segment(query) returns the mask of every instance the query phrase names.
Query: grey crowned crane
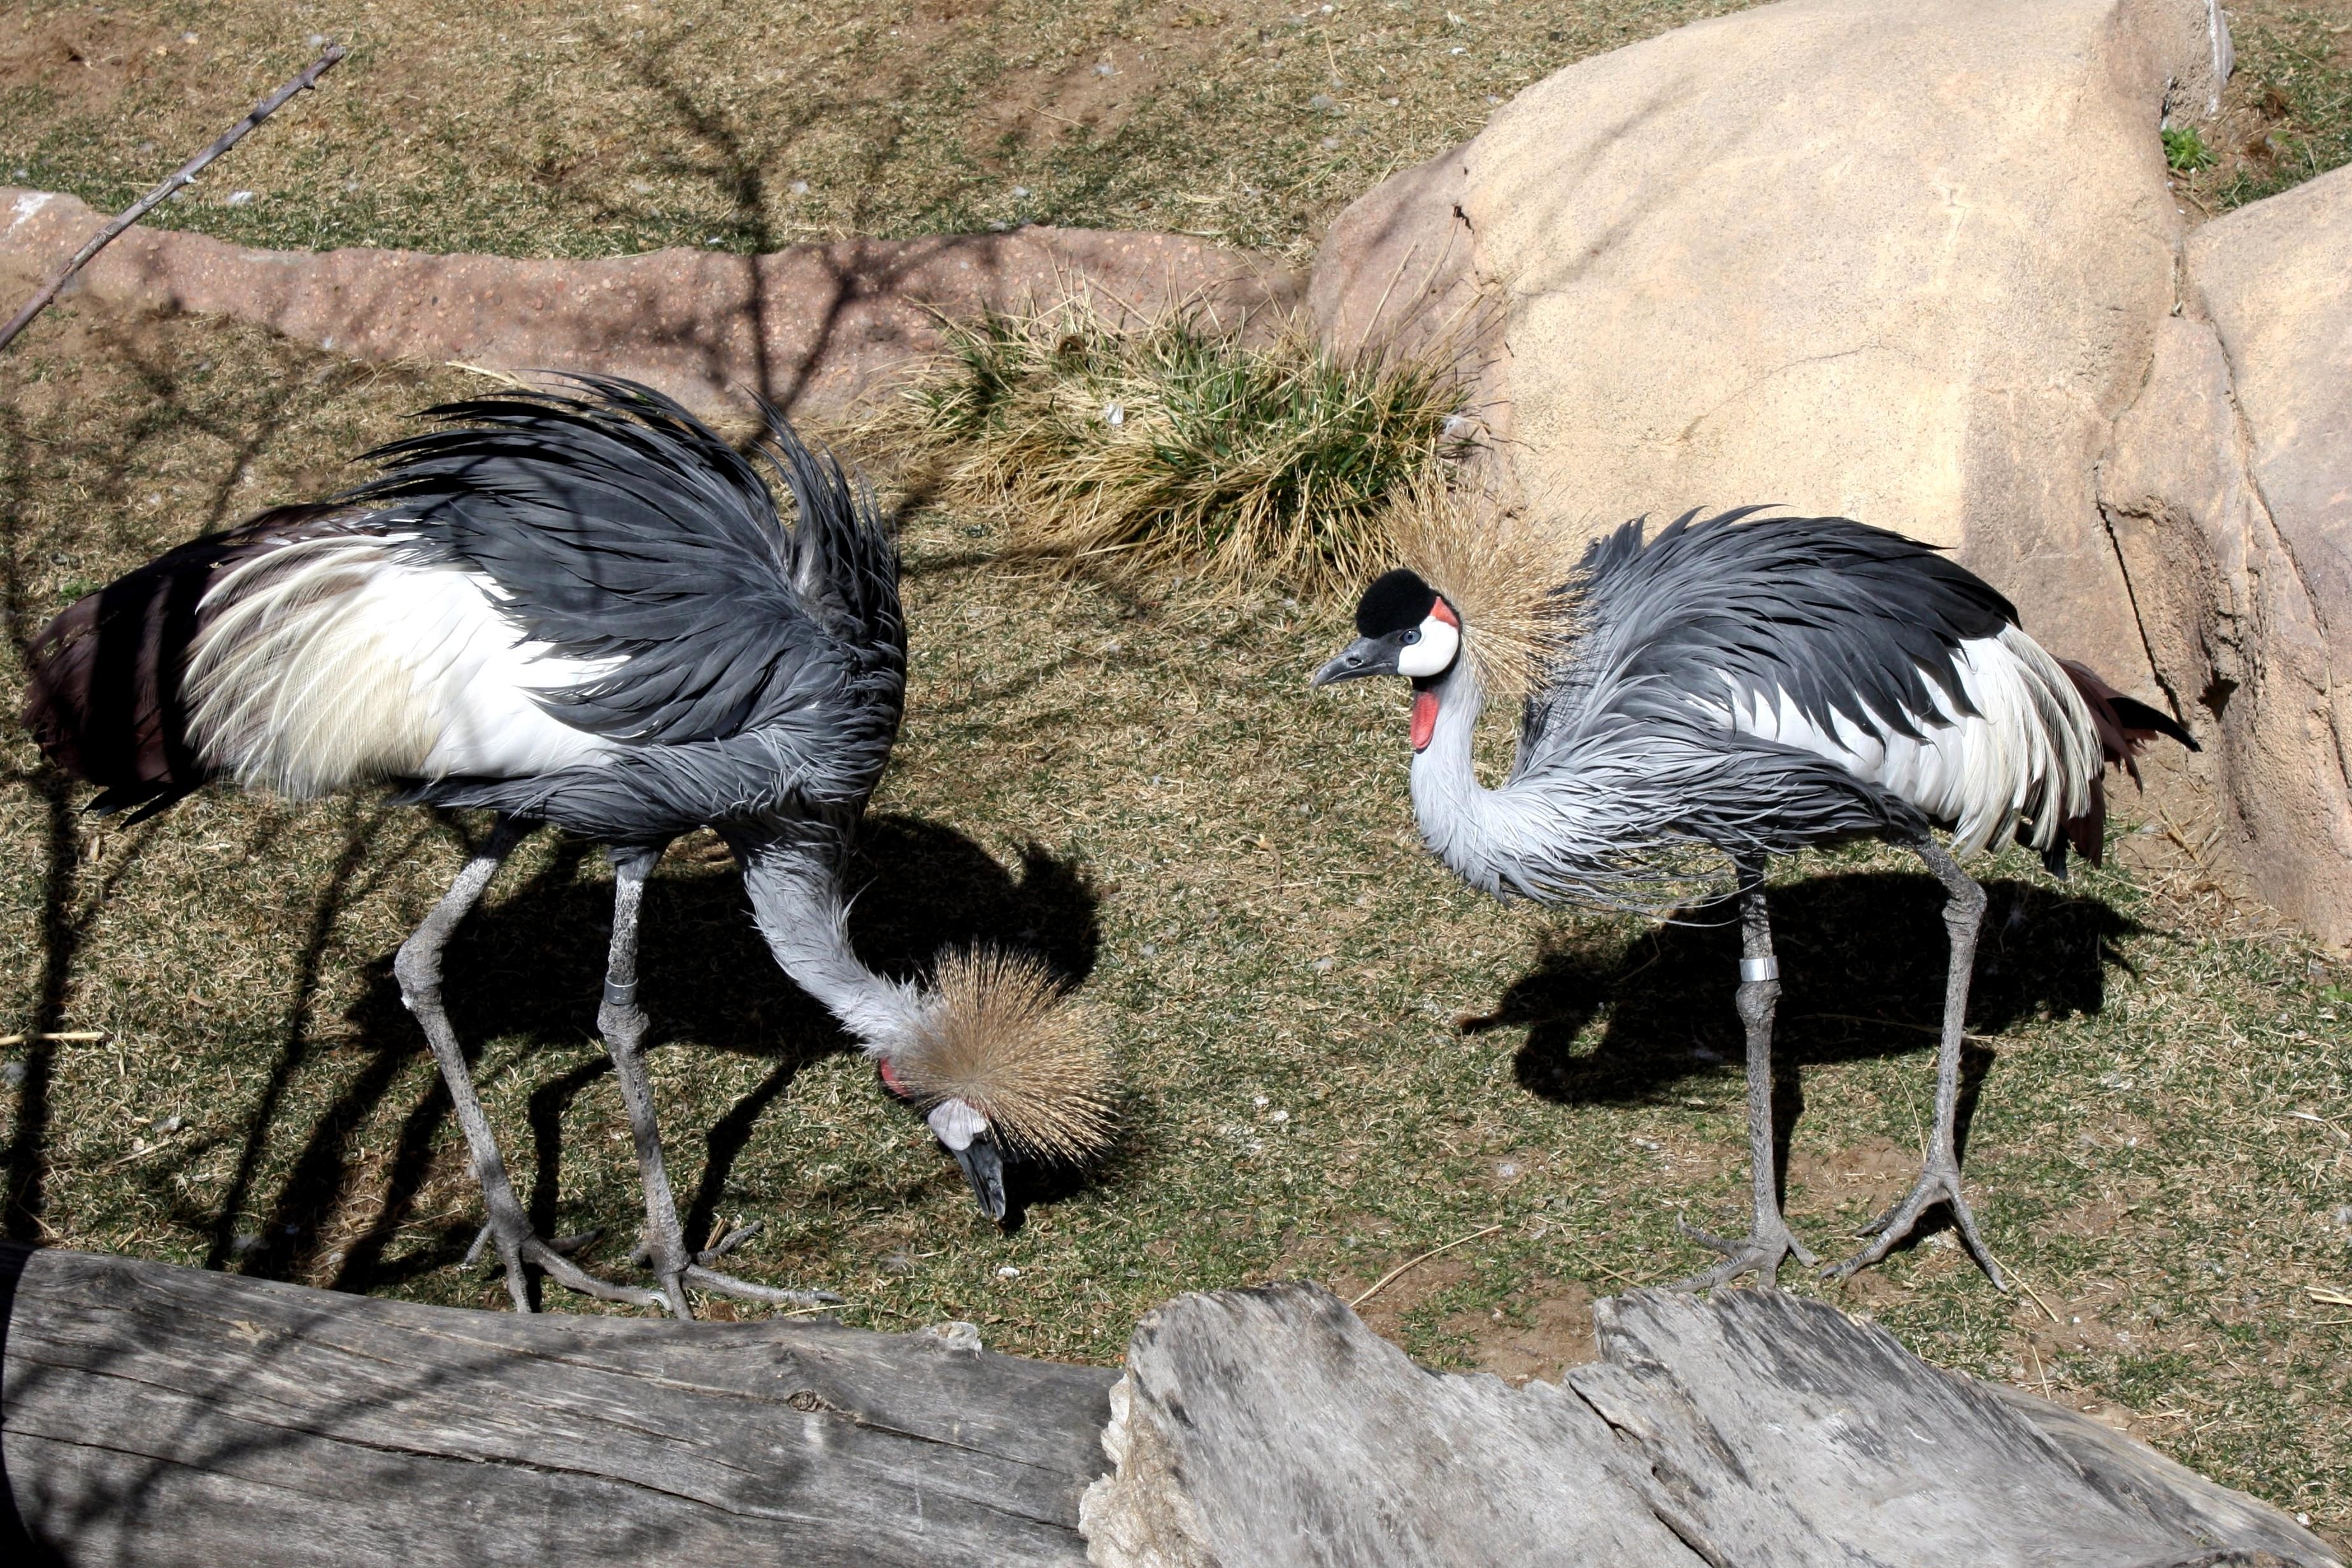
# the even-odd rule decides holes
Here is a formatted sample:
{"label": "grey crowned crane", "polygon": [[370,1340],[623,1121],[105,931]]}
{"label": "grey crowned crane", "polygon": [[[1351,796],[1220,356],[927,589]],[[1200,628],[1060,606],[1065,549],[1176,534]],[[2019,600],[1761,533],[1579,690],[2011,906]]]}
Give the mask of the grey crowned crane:
{"label": "grey crowned crane", "polygon": [[[1083,1155],[1108,1135],[1108,1084],[1104,1061],[1046,975],[1028,961],[989,952],[949,954],[927,987],[875,973],[857,959],[847,932],[843,867],[900,723],[906,655],[895,546],[866,489],[803,445],[772,409],[755,452],[790,491],[796,521],[786,526],[761,468],[667,397],[625,381],[576,376],[571,392],[525,391],[426,410],[437,427],[370,453],[380,474],[334,500],[278,508],[171,551],[63,611],[36,640],[26,721],[53,763],[103,788],[91,809],[154,815],[215,777],[297,797],[389,784],[415,804],[494,812],[489,837],[396,956],[394,972],[448,1084],[517,1309],[530,1310],[527,1264],[577,1291],[687,1313],[686,1286],[768,1300],[803,1300],[703,1268],[687,1250],[666,1170],[641,1047],[649,1022],[637,999],[638,932],[645,881],[672,838],[709,826],[733,849],[759,930],[781,967],[865,1045],[888,1089],[921,1110],[992,1218],[1004,1217],[1007,1154]],[[597,1279],[532,1233],[513,1191],[441,997],[442,952],[523,832],[544,823],[606,844],[614,872],[614,921],[599,1021],[632,1125],[657,1291]]]}
{"label": "grey crowned crane", "polygon": [[[1423,529],[1428,576],[1401,568],[1370,584],[1355,614],[1359,637],[1313,678],[1317,685],[1392,673],[1412,683],[1411,794],[1423,840],[1458,876],[1496,896],[1660,911],[1694,896],[1711,849],[1728,857],[1743,932],[1737,1008],[1745,1026],[1753,1205],[1751,1234],[1736,1241],[1688,1233],[1727,1256],[1685,1286],[1700,1289],[1755,1272],[1769,1286],[1787,1256],[1816,1261],[1790,1233],[1778,1203],[1771,1104],[1770,1034],[1780,988],[1763,884],[1769,856],[1874,835],[1912,848],[1945,887],[1949,956],[1932,1136],[1916,1184],[1864,1231],[1868,1244],[1827,1272],[1842,1278],[1879,1260],[1940,1202],[1979,1267],[2007,1289],[1962,1194],[1954,1133],[1964,1018],[1984,894],[1958,861],[2013,835],[2062,875],[2067,849],[2097,863],[2105,818],[2103,764],[2126,766],[2155,733],[2197,748],[2182,726],[2040,647],[2001,594],[1928,545],[1840,518],[1762,517],[1748,507],[1702,520],[1692,511],[1648,540],[1640,519],[1593,543],[1565,580],[1495,531]],[[1525,696],[1515,759],[1500,788],[1484,787],[1472,767],[1473,727],[1490,691]]]}

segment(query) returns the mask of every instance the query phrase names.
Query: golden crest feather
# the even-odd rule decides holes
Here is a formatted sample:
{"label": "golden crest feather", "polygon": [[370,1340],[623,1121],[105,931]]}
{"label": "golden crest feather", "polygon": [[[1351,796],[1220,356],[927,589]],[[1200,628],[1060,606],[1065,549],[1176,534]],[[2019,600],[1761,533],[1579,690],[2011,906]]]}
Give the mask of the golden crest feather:
{"label": "golden crest feather", "polygon": [[1091,1022],[1041,962],[1028,955],[977,947],[950,953],[936,967],[929,1015],[912,1037],[890,1059],[899,1088],[925,1111],[950,1099],[961,1100],[988,1119],[1001,1143],[1011,1151],[1067,1161],[1083,1161],[1107,1147],[1116,1122],[1116,1078],[1107,1051]]}
{"label": "golden crest feather", "polygon": [[1441,463],[1431,463],[1419,473],[1388,512],[1388,533],[1399,558],[1452,603],[1462,617],[1464,642],[1483,690],[1493,700],[1517,702],[1537,692],[1576,627],[1574,574],[1582,541],[1545,527],[1519,510],[1506,510],[1454,486]]}

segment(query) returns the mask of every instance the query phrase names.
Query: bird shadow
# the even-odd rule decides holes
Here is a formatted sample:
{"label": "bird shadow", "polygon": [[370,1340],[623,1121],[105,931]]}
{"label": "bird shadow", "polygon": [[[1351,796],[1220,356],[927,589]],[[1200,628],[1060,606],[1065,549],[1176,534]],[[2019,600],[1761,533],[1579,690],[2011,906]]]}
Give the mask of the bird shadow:
{"label": "bird shadow", "polygon": [[[1650,1104],[1670,1099],[1686,1080],[1741,1070],[1746,1038],[1734,1005],[1741,938],[1728,904],[1691,910],[1636,936],[1564,932],[1546,942],[1534,967],[1508,986],[1491,1015],[1464,1021],[1465,1034],[1514,1026],[1528,1030],[1514,1063],[1517,1083],[1538,1097],[1564,1104]],[[1771,888],[1769,900],[1782,986],[1773,1032],[1775,1159],[1784,1185],[1790,1131],[1802,1111],[1801,1067],[1933,1052],[1939,1038],[1948,957],[1941,887],[1926,875],[1856,871]],[[1998,1054],[1987,1039],[2027,1018],[2098,1015],[2109,965],[2130,969],[2119,943],[2145,928],[2104,902],[2055,886],[2000,879],[1985,883],[1989,901],[1970,989],[1957,1128],[1962,1155],[1979,1089]]]}
{"label": "bird shadow", "polygon": [[[770,1061],[769,1072],[718,1118],[699,1129],[664,1121],[665,1143],[677,1170],[700,1133],[700,1174],[691,1194],[681,1192],[681,1218],[689,1238],[710,1230],[739,1156],[808,1063],[854,1046],[824,1009],[782,973],[751,924],[740,880],[723,855],[688,841],[647,884],[640,951],[641,998],[653,1020],[649,1046],[673,1040]],[[1092,972],[1099,944],[1098,896],[1078,867],[1030,844],[1003,864],[961,832],[913,816],[871,819],[848,869],[851,938],[863,962],[893,978],[920,977],[945,950],[983,944],[1033,954],[1073,985]],[[568,839],[523,882],[475,914],[447,950],[444,995],[463,1040],[520,1039],[526,1062],[534,1048],[570,1047],[593,1036],[612,912],[610,882],[586,874],[597,847]],[[408,1225],[450,1106],[438,1075],[400,1127],[385,1173],[384,1198],[365,1232],[344,1247],[333,1288],[367,1291],[450,1263],[470,1240],[472,1221],[446,1227],[432,1245],[387,1259],[388,1246]],[[604,1058],[575,1063],[534,1087],[530,1100],[530,1149],[508,1150],[510,1162],[531,1175],[525,1202],[541,1233],[552,1233],[565,1152],[563,1116],[572,1100],[612,1070]],[[425,1049],[421,1035],[401,1004],[389,953],[372,965],[369,986],[347,1015],[359,1050],[404,1060]],[[283,1195],[267,1237],[313,1238],[347,1194],[344,1181],[321,1178]],[[331,1140],[373,1107],[340,1104],[321,1120],[310,1141]],[[263,1273],[298,1272],[305,1260],[294,1253],[255,1261]],[[379,1096],[391,1089],[393,1074],[361,1074]]]}

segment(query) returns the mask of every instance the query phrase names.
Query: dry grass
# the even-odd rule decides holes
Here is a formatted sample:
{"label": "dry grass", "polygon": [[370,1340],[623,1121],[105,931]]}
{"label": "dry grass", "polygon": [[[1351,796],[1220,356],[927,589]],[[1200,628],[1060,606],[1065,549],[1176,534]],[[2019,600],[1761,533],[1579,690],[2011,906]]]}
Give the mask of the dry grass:
{"label": "dry grass", "polygon": [[[1732,931],[1493,906],[1430,864],[1411,826],[1401,693],[1356,687],[1310,698],[1305,679],[1349,634],[1339,612],[1246,595],[1213,618],[1178,617],[1116,583],[1008,581],[986,520],[931,510],[908,519],[911,705],[861,858],[852,934],[870,961],[911,978],[948,951],[990,942],[1042,957],[1103,1023],[1129,1088],[1118,1144],[1091,1178],[1040,1195],[1009,1237],[980,1221],[954,1166],[758,944],[722,848],[686,840],[646,893],[643,996],[656,1023],[650,1069],[691,1232],[764,1220],[739,1270],[768,1283],[841,1290],[849,1321],[889,1328],[968,1318],[1003,1350],[1111,1362],[1138,1315],[1177,1291],[1308,1274],[1352,1295],[1405,1259],[1496,1223],[1503,1227],[1418,1267],[1366,1304],[1374,1324],[1433,1363],[1549,1376],[1590,1349],[1586,1300],[1698,1266],[1675,1224],[1737,1225],[1745,1201]],[[1968,1172],[1990,1246],[2040,1297],[2002,1298],[1935,1237],[1827,1295],[1878,1318],[1932,1361],[2095,1407],[2198,1468],[2352,1532],[2352,1316],[2308,1293],[2352,1284],[2352,976],[2291,935],[2245,922],[2162,826],[2120,837],[2110,869],[2054,885],[2015,853],[1985,863],[1993,903],[1969,1027]],[[16,1236],[459,1305],[498,1306],[497,1277],[460,1266],[480,1209],[428,1054],[391,990],[389,958],[459,865],[480,826],[359,800],[301,805],[211,792],[130,833],[91,819],[13,731],[0,750],[0,1034],[104,1033],[6,1050],[7,1227]],[[464,389],[448,373],[364,372],[245,331],[189,322],[122,327],[79,317],[45,321],[0,366],[0,591],[15,641],[78,593],[198,528],[343,482],[341,458],[397,431],[403,412]],[[1787,1191],[1793,1226],[1828,1253],[1909,1180],[1928,1102],[1944,947],[1937,889],[1900,855],[1811,856],[1775,868],[1787,1091],[1801,1090]],[[526,844],[451,952],[448,997],[526,1202],[551,1235],[605,1227],[593,1265],[620,1270],[641,1216],[625,1113],[593,1033],[611,889],[601,855],[543,834]]]}
{"label": "dry grass", "polygon": [[867,443],[933,459],[943,500],[999,521],[1013,550],[1042,559],[1124,570],[1181,571],[1228,586],[1275,582],[1308,594],[1351,590],[1391,559],[1385,520],[1395,500],[1436,463],[1465,394],[1452,374],[1425,362],[1336,358],[1295,322],[1259,342],[1196,308],[1128,331],[1083,301],[1046,315],[949,323],[943,356],[864,433]]}

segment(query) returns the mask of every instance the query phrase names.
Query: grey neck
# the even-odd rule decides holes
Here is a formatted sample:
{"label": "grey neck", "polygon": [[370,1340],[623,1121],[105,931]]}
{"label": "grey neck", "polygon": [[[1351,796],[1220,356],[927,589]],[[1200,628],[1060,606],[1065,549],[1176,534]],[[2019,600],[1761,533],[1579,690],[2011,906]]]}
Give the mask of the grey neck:
{"label": "grey neck", "polygon": [[1498,871],[1510,837],[1511,808],[1504,794],[1487,790],[1477,778],[1474,763],[1474,737],[1484,698],[1466,652],[1433,687],[1440,708],[1431,743],[1414,756],[1411,770],[1411,791],[1417,821],[1425,844],[1453,870],[1478,889],[1501,897],[1505,886]]}
{"label": "grey neck", "polygon": [[890,1056],[904,1043],[921,1014],[922,995],[916,986],[875,973],[859,961],[848,938],[845,903],[841,895],[841,866],[846,845],[835,836],[812,834],[735,844],[757,928],[785,974],[820,1002],[875,1055]]}

